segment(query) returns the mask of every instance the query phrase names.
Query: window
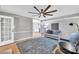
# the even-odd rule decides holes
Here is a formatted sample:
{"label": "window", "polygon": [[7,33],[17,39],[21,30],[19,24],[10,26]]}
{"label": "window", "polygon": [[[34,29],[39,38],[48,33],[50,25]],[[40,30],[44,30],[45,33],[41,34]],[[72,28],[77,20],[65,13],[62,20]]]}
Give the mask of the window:
{"label": "window", "polygon": [[0,46],[3,45],[7,44],[12,43],[14,39],[13,40],[14,36],[12,31],[14,27],[13,22],[13,17],[4,16],[0,15]]}

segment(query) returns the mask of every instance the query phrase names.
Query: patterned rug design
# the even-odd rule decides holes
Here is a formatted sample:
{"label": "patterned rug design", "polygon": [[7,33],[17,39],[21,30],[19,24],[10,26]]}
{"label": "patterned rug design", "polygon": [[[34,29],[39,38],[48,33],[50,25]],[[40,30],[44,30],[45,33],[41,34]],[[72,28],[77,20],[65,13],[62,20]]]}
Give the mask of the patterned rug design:
{"label": "patterned rug design", "polygon": [[19,43],[17,43],[18,48],[20,48],[22,54],[52,54],[52,50],[55,45],[57,44],[57,40],[52,39],[43,37],[39,37],[41,38],[38,38],[27,40],[23,42]]}

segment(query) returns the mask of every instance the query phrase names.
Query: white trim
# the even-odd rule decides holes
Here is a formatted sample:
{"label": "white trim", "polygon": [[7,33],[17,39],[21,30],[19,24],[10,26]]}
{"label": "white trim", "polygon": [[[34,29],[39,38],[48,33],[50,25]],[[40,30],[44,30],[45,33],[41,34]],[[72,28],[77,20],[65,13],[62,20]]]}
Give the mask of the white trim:
{"label": "white trim", "polygon": [[79,16],[77,16],[73,17],[63,18],[54,20],[54,21],[63,20],[68,19],[72,19],[79,18]]}
{"label": "white trim", "polygon": [[59,18],[59,20],[57,16],[57,19],[51,18],[52,19],[43,20],[43,22],[48,21],[57,21],[66,19],[70,19],[79,18],[79,16],[75,16],[73,17],[69,17]]}
{"label": "white trim", "polygon": [[0,15],[0,17],[10,18],[14,18],[10,16]]}
{"label": "white trim", "polygon": [[34,39],[35,38],[39,38],[37,37],[29,37],[20,39],[16,40],[13,40],[17,43],[18,43],[22,42],[26,40]]}
{"label": "white trim", "polygon": [[52,19],[44,21],[43,22],[49,21],[53,21],[54,24],[55,22],[64,20],[69,19],[77,19],[78,18],[79,20],[79,16],[74,16],[76,17],[70,17],[66,18],[56,19],[52,20]]}
{"label": "white trim", "polygon": [[16,32],[13,33],[22,33],[31,32],[33,31],[18,31]]}

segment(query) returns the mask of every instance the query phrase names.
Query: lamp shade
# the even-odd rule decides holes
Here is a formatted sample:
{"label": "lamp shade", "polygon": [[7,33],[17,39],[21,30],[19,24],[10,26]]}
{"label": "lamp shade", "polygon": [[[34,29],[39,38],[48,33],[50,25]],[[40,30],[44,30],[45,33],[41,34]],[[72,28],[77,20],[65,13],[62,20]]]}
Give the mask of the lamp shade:
{"label": "lamp shade", "polygon": [[73,26],[73,23],[68,24],[72,26]]}

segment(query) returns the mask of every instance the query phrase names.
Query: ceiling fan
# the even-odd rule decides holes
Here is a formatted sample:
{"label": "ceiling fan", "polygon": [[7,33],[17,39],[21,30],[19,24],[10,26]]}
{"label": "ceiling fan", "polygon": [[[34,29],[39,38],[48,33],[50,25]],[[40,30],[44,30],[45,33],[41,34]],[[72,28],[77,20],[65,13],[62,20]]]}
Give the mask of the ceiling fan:
{"label": "ceiling fan", "polygon": [[57,10],[47,11],[51,6],[52,5],[48,5],[45,10],[43,9],[39,10],[36,6],[32,7],[38,11],[38,13],[34,12],[27,12],[33,14],[40,16],[39,17],[39,19],[42,15],[44,17],[48,16],[52,16],[54,15],[49,13],[57,12]]}

